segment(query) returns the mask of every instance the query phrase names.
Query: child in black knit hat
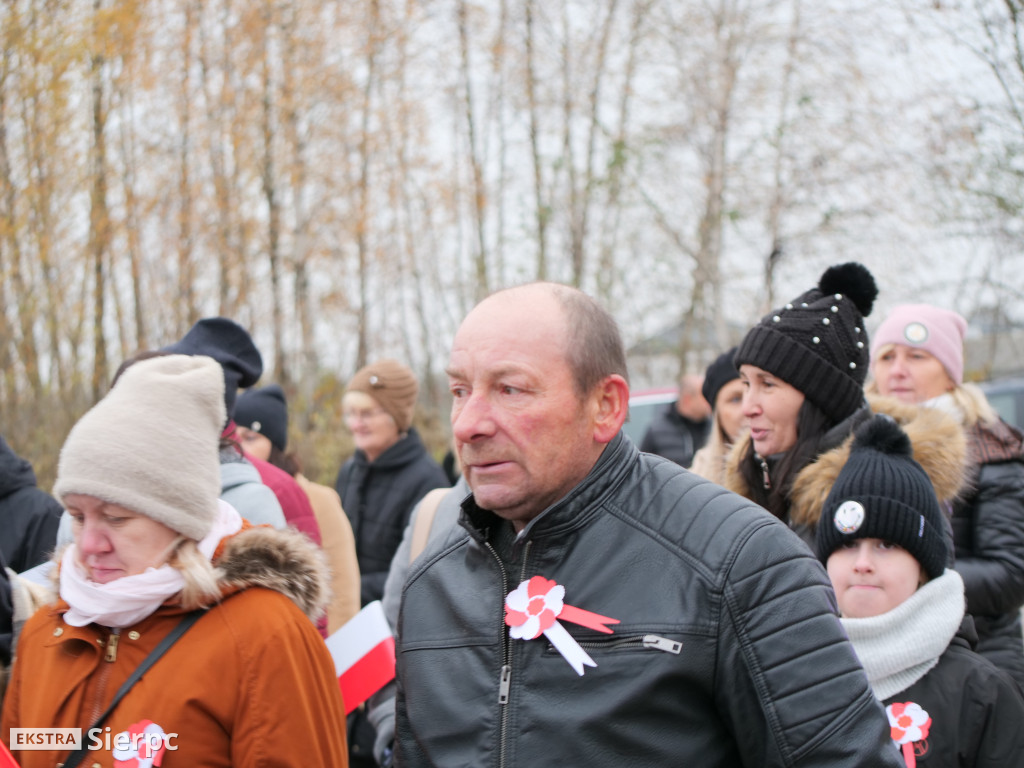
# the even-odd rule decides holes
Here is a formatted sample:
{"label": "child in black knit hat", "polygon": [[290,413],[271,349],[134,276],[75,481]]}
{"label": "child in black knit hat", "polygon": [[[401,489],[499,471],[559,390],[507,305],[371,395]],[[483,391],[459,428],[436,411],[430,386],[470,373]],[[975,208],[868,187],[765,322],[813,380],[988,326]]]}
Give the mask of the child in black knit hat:
{"label": "child in black knit hat", "polygon": [[824,504],[822,517],[817,529],[817,552],[831,579],[844,625],[877,698],[885,704],[893,738],[909,768],[1024,766],[1024,697],[1011,678],[971,650],[974,622],[966,616],[963,581],[956,571],[945,568],[947,553],[942,516],[930,478],[912,456],[911,441],[895,421],[880,414],[858,427],[849,457]]}

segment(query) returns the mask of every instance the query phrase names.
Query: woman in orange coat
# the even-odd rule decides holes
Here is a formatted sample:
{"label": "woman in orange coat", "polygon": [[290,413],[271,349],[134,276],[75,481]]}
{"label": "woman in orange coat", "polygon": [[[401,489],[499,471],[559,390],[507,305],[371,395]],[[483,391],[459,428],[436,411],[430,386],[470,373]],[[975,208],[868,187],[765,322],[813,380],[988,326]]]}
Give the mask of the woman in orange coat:
{"label": "woman in orange coat", "polygon": [[[74,542],[59,555],[59,601],[38,611],[23,628],[0,723],[3,741],[18,750],[11,729],[80,728],[86,755],[81,764],[126,768],[216,766],[346,766],[344,711],[330,655],[310,619],[324,610],[326,570],[317,548],[298,534],[248,526],[231,506],[219,500],[217,441],[224,418],[222,368],[208,357],[171,355],[137,363],[124,373],[107,396],[77,423],[62,449],[54,492],[73,517]],[[119,700],[114,697],[155,647],[193,611],[199,618]],[[51,744],[51,748],[14,751],[23,768],[68,764],[71,748]]]}

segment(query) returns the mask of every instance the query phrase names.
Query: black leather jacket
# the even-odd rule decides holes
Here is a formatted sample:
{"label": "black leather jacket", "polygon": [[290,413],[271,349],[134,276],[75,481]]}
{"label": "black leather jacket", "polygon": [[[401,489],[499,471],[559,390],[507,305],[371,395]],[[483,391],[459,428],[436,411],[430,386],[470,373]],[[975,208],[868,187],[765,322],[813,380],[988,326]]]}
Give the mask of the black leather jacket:
{"label": "black leather jacket", "polygon": [[[836,617],[833,595],[824,570],[792,532],[761,508],[662,459],[641,453],[621,434],[609,446],[585,480],[512,539],[510,525],[466,499],[460,529],[428,549],[414,565],[405,586],[399,624],[396,765],[405,766],[690,766],[721,768],[725,766],[901,766],[883,713]],[[544,636],[528,641],[511,639],[502,618],[505,594],[536,574],[565,586],[565,604],[621,620],[609,636],[563,622],[598,665],[579,677]]]}

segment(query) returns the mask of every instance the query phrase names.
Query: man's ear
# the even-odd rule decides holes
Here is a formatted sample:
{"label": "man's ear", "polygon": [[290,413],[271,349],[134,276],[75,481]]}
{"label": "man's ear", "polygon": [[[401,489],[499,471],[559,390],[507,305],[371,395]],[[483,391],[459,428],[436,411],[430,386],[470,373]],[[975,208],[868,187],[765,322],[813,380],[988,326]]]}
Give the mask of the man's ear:
{"label": "man's ear", "polygon": [[596,386],[592,395],[594,407],[594,438],[597,443],[608,444],[620,430],[628,414],[629,386],[623,377],[617,374],[613,374],[606,377]]}

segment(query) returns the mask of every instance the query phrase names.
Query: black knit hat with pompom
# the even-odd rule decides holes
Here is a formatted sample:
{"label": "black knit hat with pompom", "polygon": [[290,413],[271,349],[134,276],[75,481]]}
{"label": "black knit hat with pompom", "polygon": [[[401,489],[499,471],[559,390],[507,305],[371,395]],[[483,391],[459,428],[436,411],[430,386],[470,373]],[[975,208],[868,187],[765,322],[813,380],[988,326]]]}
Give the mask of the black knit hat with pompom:
{"label": "black knit hat with pompom", "polygon": [[765,370],[801,391],[805,397],[837,423],[853,414],[863,402],[863,386],[869,365],[869,346],[863,318],[870,314],[878,290],[872,274],[862,264],[850,262],[830,267],[823,273],[817,286],[766,316],[746,334],[734,358],[735,365],[751,364]]}
{"label": "black knit hat with pompom", "polygon": [[875,538],[897,544],[916,558],[929,578],[935,578],[944,572],[948,551],[942,515],[933,486],[926,472],[912,457],[912,445],[907,435],[890,416],[876,415],[857,428],[848,460],[840,472],[824,504],[816,535],[816,551],[823,564],[835,550],[847,542],[865,538]]}

